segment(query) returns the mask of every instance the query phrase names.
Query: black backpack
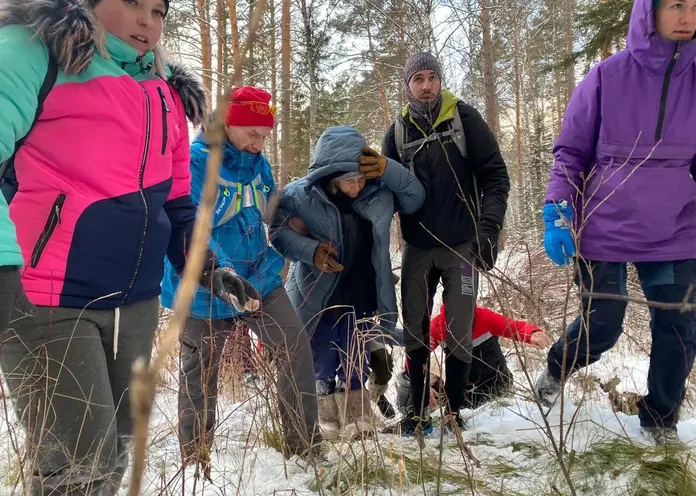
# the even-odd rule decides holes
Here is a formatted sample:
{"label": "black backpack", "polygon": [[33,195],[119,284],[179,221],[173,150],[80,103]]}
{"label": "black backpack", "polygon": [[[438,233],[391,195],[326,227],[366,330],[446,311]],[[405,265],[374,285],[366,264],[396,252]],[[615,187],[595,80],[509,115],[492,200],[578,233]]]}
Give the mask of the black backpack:
{"label": "black backpack", "polygon": [[0,189],[8,205],[16,193],[18,188],[18,183],[15,171],[14,162],[17,152],[24,142],[36,123],[43,110],[43,106],[46,99],[56,82],[58,70],[58,62],[49,49],[48,66],[46,74],[39,91],[37,106],[34,119],[27,133],[15,143],[13,154],[5,161],[0,164]]}

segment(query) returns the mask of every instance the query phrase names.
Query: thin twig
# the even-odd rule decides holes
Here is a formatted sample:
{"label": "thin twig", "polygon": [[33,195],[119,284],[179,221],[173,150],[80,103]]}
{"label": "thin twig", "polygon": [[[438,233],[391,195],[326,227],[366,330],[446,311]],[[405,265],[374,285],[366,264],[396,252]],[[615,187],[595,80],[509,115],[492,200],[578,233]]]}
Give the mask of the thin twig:
{"label": "thin twig", "polygon": [[682,302],[676,303],[659,302],[618,294],[594,292],[592,291],[579,291],[579,295],[584,298],[589,297],[597,299],[615,300],[647,306],[653,308],[664,310],[678,310],[684,312],[689,312],[696,311],[696,303],[689,303],[693,298],[693,286],[689,286]]}

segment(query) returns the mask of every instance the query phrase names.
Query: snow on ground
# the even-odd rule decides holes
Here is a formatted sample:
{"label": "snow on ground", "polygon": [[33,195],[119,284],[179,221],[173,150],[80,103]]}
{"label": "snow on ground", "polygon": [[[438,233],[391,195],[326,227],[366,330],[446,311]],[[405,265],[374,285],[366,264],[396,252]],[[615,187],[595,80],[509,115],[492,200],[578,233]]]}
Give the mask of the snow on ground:
{"label": "snow on ground", "polygon": [[[476,494],[550,494],[551,483],[562,488],[560,470],[551,468],[554,458],[550,441],[544,430],[543,416],[536,404],[524,398],[528,393],[524,384],[519,384],[517,394],[474,411],[464,410],[468,428],[462,435],[481,467],[465,463],[455,437],[436,429],[427,439],[422,452],[416,440],[380,434],[376,440],[333,446],[328,455],[330,463],[320,469],[329,487],[340,460],[351,481],[342,489],[358,488],[362,478],[371,482],[368,493],[357,489],[358,493],[379,495],[394,494],[434,494],[438,460],[442,457],[441,484],[445,494],[462,494],[469,486],[468,471],[479,486]],[[266,447],[260,439],[268,417],[262,406],[252,400],[234,404],[224,401],[219,408],[221,417],[212,462],[212,483],[194,480],[192,468],[181,474],[175,426],[171,420],[176,418],[176,396],[173,392],[159,393],[151,430],[151,442],[144,494],[261,495],[295,494],[300,495],[318,494],[314,469],[298,462],[296,458],[285,462],[276,450]],[[623,439],[647,448],[654,443],[641,432],[637,417],[613,412],[606,397],[592,396],[580,409],[572,404],[564,404],[563,422],[567,426],[572,419],[566,450],[581,453],[590,450],[598,443]],[[638,357],[626,362],[620,353],[607,354],[603,370],[593,370],[608,375],[622,370],[622,382],[644,384],[646,374]],[[600,486],[592,485],[583,494],[623,494],[633,476],[612,477],[613,473],[626,468],[606,466]],[[373,468],[383,466],[390,468],[380,479],[370,474],[357,475],[351,467],[355,462],[355,454],[368,450],[367,462]],[[691,445],[696,437],[696,417],[690,411],[683,416],[679,429],[682,440]],[[561,418],[561,405],[556,405],[546,417],[557,439]],[[571,384],[565,391],[573,401],[579,394]],[[418,465],[423,465],[424,486],[417,482]],[[508,360],[514,370],[516,361],[514,356]],[[523,382],[522,374],[515,370],[518,381]],[[534,379],[538,373],[538,369],[529,371]],[[330,486],[326,494],[338,494]]]}
{"label": "snow on ground", "polygon": [[[342,466],[348,480],[343,486],[344,494],[435,494],[437,471],[441,461],[441,494],[470,494],[468,473],[476,485],[475,494],[552,494],[549,487],[564,487],[560,471],[554,461],[553,449],[544,429],[543,417],[536,404],[526,399],[527,390],[514,353],[508,360],[520,383],[515,397],[496,401],[475,411],[464,410],[468,428],[463,433],[463,439],[481,466],[475,467],[463,458],[454,435],[442,433],[438,428],[428,437],[422,451],[416,440],[380,434],[376,440],[332,446],[328,456],[330,463],[319,468],[327,488],[324,494],[337,494],[333,485],[338,467]],[[181,471],[176,433],[176,395],[172,387],[165,387],[158,394],[151,424],[147,467],[142,494],[251,495],[319,495],[314,469],[301,463],[295,458],[285,461],[277,451],[264,445],[262,438],[269,418],[262,401],[253,398],[240,403],[223,400],[219,406],[219,422],[212,460],[212,483],[196,479],[192,468]],[[591,395],[581,408],[565,403],[563,417],[565,426],[573,419],[573,426],[568,435],[567,452],[591,452],[597,444],[622,438],[646,449],[653,444],[640,430],[637,417],[613,412],[606,397]],[[624,466],[605,466],[599,475],[592,473],[592,485],[576,494],[625,494],[635,476]],[[644,360],[638,357],[625,358],[619,352],[607,354],[602,367],[592,371],[608,377],[621,370],[623,383],[645,384]],[[16,456],[8,456],[0,461],[2,494],[13,494],[12,485],[18,475]],[[682,440],[690,445],[696,437],[696,416],[686,411],[679,426]],[[560,405],[556,405],[546,417],[557,439],[562,414]],[[365,450],[368,467],[362,475],[352,467]],[[575,402],[578,395],[577,386],[569,385],[565,396]],[[0,439],[8,441],[8,422],[3,422]],[[367,480],[369,491],[360,489],[361,480]],[[577,480],[587,483],[589,475],[579,474]],[[120,494],[127,494],[127,476]],[[535,379],[539,368],[528,371]],[[385,468],[380,475],[375,473],[380,466]]]}

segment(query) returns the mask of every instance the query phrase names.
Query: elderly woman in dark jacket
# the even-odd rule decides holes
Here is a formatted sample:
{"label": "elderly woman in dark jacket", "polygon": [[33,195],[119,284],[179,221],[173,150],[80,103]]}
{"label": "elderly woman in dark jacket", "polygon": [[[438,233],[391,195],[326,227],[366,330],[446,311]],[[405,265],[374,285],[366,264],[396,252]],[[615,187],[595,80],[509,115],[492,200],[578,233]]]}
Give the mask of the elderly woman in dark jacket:
{"label": "elderly woman in dark jacket", "polygon": [[[413,212],[422,205],[425,195],[422,185],[406,168],[370,149],[358,131],[349,125],[328,128],[319,139],[313,160],[305,177],[288,185],[283,191],[270,234],[272,245],[292,262],[286,283],[286,289],[291,301],[308,329],[313,350],[321,426],[326,436],[339,433],[342,427],[345,435],[353,437],[362,435],[374,429],[369,397],[364,388],[367,377],[367,350],[358,344],[364,333],[356,333],[357,328],[365,329],[365,319],[378,323],[373,338],[378,342],[394,330],[398,314],[389,247],[391,221],[395,212]],[[292,229],[288,222],[293,216],[301,219],[309,234],[304,236]],[[345,408],[345,419],[338,413]]]}

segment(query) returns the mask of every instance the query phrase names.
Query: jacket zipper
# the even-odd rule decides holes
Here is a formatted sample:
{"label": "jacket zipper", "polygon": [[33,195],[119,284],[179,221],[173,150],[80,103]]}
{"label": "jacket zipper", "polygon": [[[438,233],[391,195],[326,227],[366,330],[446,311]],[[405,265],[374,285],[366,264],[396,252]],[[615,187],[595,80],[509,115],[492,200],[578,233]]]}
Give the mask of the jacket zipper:
{"label": "jacket zipper", "polygon": [[150,98],[146,88],[140,83],[139,83],[144,94],[146,111],[146,129],[145,142],[139,175],[139,180],[138,185],[145,216],[136,266],[129,286],[123,297],[123,303],[127,300],[134,285],[138,275],[144,249],[145,239],[148,227],[149,211],[149,206],[144,191],[144,175],[149,147],[151,131],[151,119]]}
{"label": "jacket zipper", "polygon": [[163,137],[161,150],[161,154],[164,155],[166,152],[166,148],[168,140],[168,135],[167,114],[171,113],[163,91],[161,87],[157,88],[161,100],[162,108],[162,121]]}
{"label": "jacket zipper", "polygon": [[61,221],[60,215],[66,197],[66,193],[60,193],[57,197],[53,204],[45,225],[34,247],[31,258],[30,265],[33,269],[37,266],[40,260],[42,254],[46,246],[56,227]]}
{"label": "jacket zipper", "polygon": [[659,111],[656,129],[655,138],[656,141],[661,140],[662,136],[665,110],[669,87],[673,70],[680,56],[679,46],[677,46],[674,54],[667,67],[663,82],[659,107]]}

